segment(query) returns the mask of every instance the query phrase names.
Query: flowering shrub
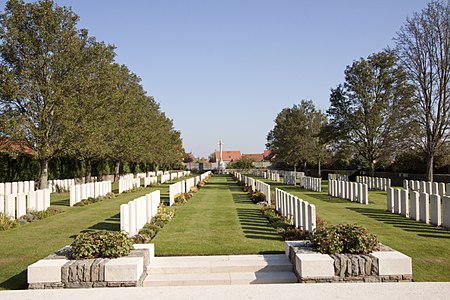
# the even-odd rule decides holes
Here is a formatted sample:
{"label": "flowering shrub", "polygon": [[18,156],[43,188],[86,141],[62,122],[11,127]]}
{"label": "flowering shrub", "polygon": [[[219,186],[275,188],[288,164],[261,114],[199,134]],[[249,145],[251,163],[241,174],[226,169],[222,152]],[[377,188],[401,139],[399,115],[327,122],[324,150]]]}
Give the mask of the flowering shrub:
{"label": "flowering shrub", "polygon": [[328,225],[318,226],[314,231],[311,238],[317,250],[322,253],[330,254],[339,253],[362,254],[366,254],[377,249],[378,243],[378,238],[374,235],[369,233],[367,229],[357,225],[343,224],[337,225]]}

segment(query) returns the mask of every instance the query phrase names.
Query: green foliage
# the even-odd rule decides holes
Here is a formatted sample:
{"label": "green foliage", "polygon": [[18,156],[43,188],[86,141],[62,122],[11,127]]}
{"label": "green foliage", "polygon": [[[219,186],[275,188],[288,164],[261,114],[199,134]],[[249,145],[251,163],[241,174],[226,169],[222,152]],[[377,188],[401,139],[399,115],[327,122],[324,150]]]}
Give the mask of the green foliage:
{"label": "green foliage", "polygon": [[255,162],[254,158],[244,157],[239,160],[234,162],[229,163],[227,166],[228,170],[229,169],[248,170],[252,168],[253,168],[253,162]]}
{"label": "green foliage", "polygon": [[1,212],[0,213],[0,231],[8,230],[8,229],[16,227],[19,223],[14,219],[12,219],[7,215]]}
{"label": "green foliage", "polygon": [[306,162],[320,165],[321,161],[328,155],[323,141],[319,135],[322,128],[327,122],[326,115],[316,108],[311,100],[302,100],[299,105],[295,105],[291,108],[285,108],[276,116],[274,128],[267,134],[267,149],[271,150],[275,162],[282,163],[294,168],[301,162],[306,163]]}
{"label": "green foliage", "polygon": [[[47,187],[47,169],[50,161],[58,156],[67,156],[84,163],[87,178],[96,167],[96,162],[108,159],[117,164],[128,162],[135,166],[141,163],[150,163],[172,165],[181,163],[183,155],[180,133],[174,129],[172,120],[161,111],[158,103],[144,92],[140,78],[125,66],[114,62],[114,47],[98,41],[89,35],[87,30],[77,28],[78,17],[70,8],[60,6],[51,0],[26,3],[21,0],[8,0],[0,17],[0,111],[1,115],[0,130],[13,143],[30,147],[41,164],[40,177],[41,188]],[[119,168],[115,168],[113,172],[118,173]]]}
{"label": "green foliage", "polygon": [[359,254],[363,253],[366,254],[377,249],[378,243],[378,238],[374,235],[369,233],[367,229],[357,225],[343,224],[337,225],[328,225],[318,226],[314,231],[311,238],[317,250],[322,253],[331,254],[340,253]]}
{"label": "green foliage", "polygon": [[188,193],[180,193],[182,194],[177,194],[174,199],[175,203],[178,205],[179,205],[186,203],[191,197],[192,199],[192,194]]}
{"label": "green foliage", "polygon": [[36,220],[40,220],[54,215],[58,214],[62,212],[61,209],[54,207],[50,207],[46,210],[42,211],[28,211],[26,215],[22,216],[19,220],[23,220],[29,223]]}
{"label": "green foliage", "polygon": [[398,154],[403,149],[402,144],[406,142],[408,135],[413,132],[411,123],[414,118],[411,105],[413,93],[413,87],[408,83],[405,71],[398,66],[395,54],[389,50],[370,55],[367,59],[362,58],[346,68],[345,73],[345,83],[332,89],[330,97],[330,107],[327,112],[330,118],[330,124],[324,127],[321,134],[324,139],[332,143],[334,148],[350,147],[352,154],[360,156],[371,171],[375,171],[375,163],[382,164],[390,161],[394,154]]}
{"label": "green foliage", "polygon": [[266,201],[266,197],[264,193],[260,192],[257,192],[250,194],[250,197],[254,204]]}
{"label": "green foliage", "polygon": [[78,260],[81,259],[104,258],[115,258],[128,255],[133,245],[132,241],[125,232],[103,231],[90,231],[77,236],[71,245],[71,249],[70,253],[71,257]]}
{"label": "green foliage", "polygon": [[282,235],[284,240],[302,240],[309,239],[309,234],[303,230],[299,228],[294,227],[291,220],[287,218],[281,217],[276,211],[273,206],[269,205],[264,205],[261,207],[261,211],[275,229],[277,230],[278,234]]}
{"label": "green foliage", "polygon": [[109,193],[108,193],[104,196],[100,196],[96,198],[90,197],[74,204],[74,206],[78,206],[80,207],[88,205],[110,199],[111,199],[117,196],[113,193],[111,192]]}

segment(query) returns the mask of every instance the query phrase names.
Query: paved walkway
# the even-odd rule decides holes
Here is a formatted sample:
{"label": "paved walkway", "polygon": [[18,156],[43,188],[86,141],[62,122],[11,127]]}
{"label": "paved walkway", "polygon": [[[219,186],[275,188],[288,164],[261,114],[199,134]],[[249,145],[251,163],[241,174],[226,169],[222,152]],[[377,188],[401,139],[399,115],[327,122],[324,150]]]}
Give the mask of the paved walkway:
{"label": "paved walkway", "polygon": [[218,256],[194,256],[172,257],[156,257],[152,259],[149,268],[147,277],[144,282],[144,286],[158,286],[219,285],[265,284],[284,283],[298,283],[297,278],[293,271],[293,266],[284,254],[267,254],[263,255],[240,255]]}
{"label": "paved walkway", "polygon": [[431,299],[436,300],[449,299],[450,291],[450,283],[348,283],[343,284],[296,284],[274,285],[250,285],[228,286],[207,286],[197,287],[193,286],[165,287],[129,288],[74,289],[70,290],[8,291],[0,292],[0,300],[20,300],[24,299],[43,300],[56,300],[101,299],[116,300],[131,299],[135,300],[146,299],[198,299],[213,300],[248,299],[275,299],[279,300],[286,299],[305,299],[309,300],[322,299],[355,299],[359,300],[384,299],[394,300],[401,299],[409,300],[422,299]]}

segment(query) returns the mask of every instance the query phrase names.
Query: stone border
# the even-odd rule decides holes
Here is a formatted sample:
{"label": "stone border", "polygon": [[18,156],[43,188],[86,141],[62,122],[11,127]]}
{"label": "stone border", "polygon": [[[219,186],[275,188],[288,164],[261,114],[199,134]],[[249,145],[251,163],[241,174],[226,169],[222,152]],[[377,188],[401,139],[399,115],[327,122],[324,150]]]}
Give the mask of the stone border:
{"label": "stone border", "polygon": [[380,245],[380,251],[373,252],[368,255],[348,254],[336,254],[332,255],[322,254],[316,251],[312,246],[311,241],[285,241],[285,253],[289,259],[295,266],[295,271],[300,283],[337,282],[408,282],[412,281],[412,262],[411,258],[384,245]]}
{"label": "stone border", "polygon": [[135,244],[128,257],[122,257],[114,259],[103,258],[79,260],[68,260],[66,256],[68,246],[29,266],[27,271],[28,275],[28,289],[83,288],[110,287],[133,287],[142,286],[147,273],[147,268],[154,256],[154,244]]}

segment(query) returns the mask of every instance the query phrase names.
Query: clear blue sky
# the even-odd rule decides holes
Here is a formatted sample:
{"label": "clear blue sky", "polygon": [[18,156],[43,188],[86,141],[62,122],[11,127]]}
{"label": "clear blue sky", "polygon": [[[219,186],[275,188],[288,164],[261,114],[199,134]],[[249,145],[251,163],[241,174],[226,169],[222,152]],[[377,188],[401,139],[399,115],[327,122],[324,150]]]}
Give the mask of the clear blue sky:
{"label": "clear blue sky", "polygon": [[327,110],[330,89],[343,81],[345,67],[360,58],[394,45],[393,38],[408,15],[425,7],[428,0],[325,0],[321,1],[299,0],[172,0],[141,0],[137,1],[101,0],[55,0],[58,4],[72,7],[81,19],[78,27],[86,28],[98,39],[117,46],[117,62],[125,64],[135,73],[141,77],[145,90],[159,102],[163,111],[174,120],[175,128],[181,131],[185,150],[193,152],[197,156],[206,156],[217,148],[217,141],[222,138],[225,150],[240,150],[244,153],[260,153],[264,150],[268,131],[273,127],[275,117],[281,109],[299,103],[300,99],[312,99],[318,108]]}

